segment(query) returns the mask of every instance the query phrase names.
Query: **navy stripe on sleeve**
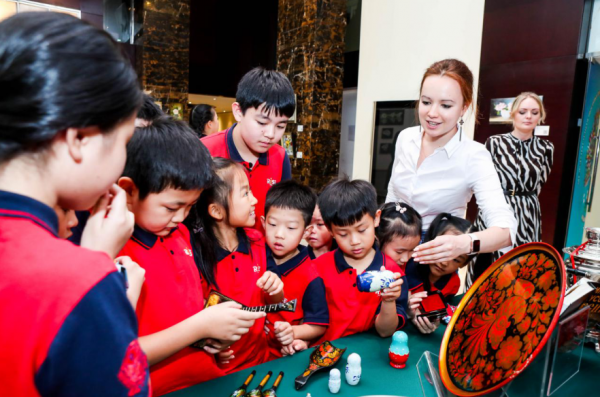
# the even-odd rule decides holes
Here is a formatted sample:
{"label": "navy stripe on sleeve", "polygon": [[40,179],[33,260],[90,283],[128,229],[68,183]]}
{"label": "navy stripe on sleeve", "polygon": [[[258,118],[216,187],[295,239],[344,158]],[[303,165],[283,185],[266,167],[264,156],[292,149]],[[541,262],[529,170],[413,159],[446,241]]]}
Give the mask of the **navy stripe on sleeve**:
{"label": "navy stripe on sleeve", "polygon": [[325,326],[329,324],[329,313],[326,299],[324,282],[321,277],[317,277],[309,283],[304,293],[302,304],[304,315],[303,323],[308,324],[323,325]]}
{"label": "navy stripe on sleeve", "polygon": [[284,154],[282,169],[281,181],[285,181],[290,180],[292,179],[291,164],[289,158],[287,154]]}
{"label": "navy stripe on sleeve", "polygon": [[117,271],[108,275],[86,294],[68,316],[60,328],[51,345],[46,358],[35,376],[36,387],[42,396],[56,395],[91,396],[148,396],[149,371],[145,354],[141,351],[137,339],[137,322],[135,314],[126,296],[122,277]]}

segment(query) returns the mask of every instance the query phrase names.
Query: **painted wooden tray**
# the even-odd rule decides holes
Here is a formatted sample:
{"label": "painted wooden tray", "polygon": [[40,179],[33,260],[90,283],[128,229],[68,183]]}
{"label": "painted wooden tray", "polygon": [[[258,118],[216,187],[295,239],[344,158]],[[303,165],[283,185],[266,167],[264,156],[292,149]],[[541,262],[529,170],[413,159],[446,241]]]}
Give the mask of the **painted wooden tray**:
{"label": "painted wooden tray", "polygon": [[479,396],[504,386],[517,376],[535,357],[542,349],[557,323],[564,297],[566,282],[565,268],[560,254],[550,245],[543,243],[531,243],[517,247],[496,261],[474,284],[464,296],[445,332],[441,347],[439,367],[442,380],[447,389],[458,396]]}

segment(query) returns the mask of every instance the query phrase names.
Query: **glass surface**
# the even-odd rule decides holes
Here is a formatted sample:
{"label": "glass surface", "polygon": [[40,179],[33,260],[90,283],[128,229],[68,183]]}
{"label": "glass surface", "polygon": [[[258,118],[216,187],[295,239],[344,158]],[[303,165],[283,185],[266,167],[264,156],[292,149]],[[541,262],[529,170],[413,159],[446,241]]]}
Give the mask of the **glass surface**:
{"label": "glass surface", "polygon": [[550,376],[547,395],[551,396],[562,386],[579,372],[584,345],[585,335],[587,327],[590,310],[590,306],[587,306],[563,320],[559,322],[556,340],[552,347],[554,351]]}
{"label": "glass surface", "polygon": [[[417,364],[417,369],[423,394],[423,397],[456,397],[456,395],[447,390],[443,384],[439,374],[439,357],[429,351],[425,351],[422,355]],[[485,396],[498,397],[509,397],[508,390],[511,385],[511,382],[502,388],[487,394]]]}
{"label": "glass surface", "polygon": [[15,2],[11,2],[4,0],[0,0],[0,21],[1,21],[17,13],[17,7]]}
{"label": "glass surface", "polygon": [[132,0],[104,0],[104,29],[111,34],[116,41],[120,42],[129,43],[131,40],[131,16]]}

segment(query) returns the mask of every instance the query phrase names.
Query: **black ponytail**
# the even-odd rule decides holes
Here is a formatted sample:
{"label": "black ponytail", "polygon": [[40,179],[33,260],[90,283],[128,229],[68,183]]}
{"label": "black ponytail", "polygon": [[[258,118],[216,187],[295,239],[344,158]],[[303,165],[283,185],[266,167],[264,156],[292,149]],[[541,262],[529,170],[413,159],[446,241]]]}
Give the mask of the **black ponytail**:
{"label": "black ponytail", "polygon": [[[208,284],[217,287],[215,269],[218,262],[217,257],[217,249],[221,245],[215,233],[217,227],[215,219],[208,213],[209,204],[218,204],[224,209],[226,220],[229,216],[229,202],[237,172],[244,172],[243,166],[229,159],[214,157],[213,162],[213,169],[216,175],[211,188],[204,190],[185,222],[191,232],[193,249],[196,263],[202,276]],[[242,228],[238,233],[239,243],[249,244],[249,240]]]}
{"label": "black ponytail", "polygon": [[46,148],[58,133],[69,128],[81,128],[96,126],[103,132],[109,132],[122,121],[135,114],[142,102],[142,95],[136,75],[128,61],[122,56],[116,43],[109,34],[75,17],[60,13],[46,12],[16,14],[0,23],[0,164],[24,153],[40,151]]}
{"label": "black ponytail", "polygon": [[422,217],[416,210],[407,204],[402,202],[390,202],[385,204],[381,208],[380,222],[376,232],[379,243],[382,248],[388,243],[398,236],[403,237],[421,237],[422,221]]}

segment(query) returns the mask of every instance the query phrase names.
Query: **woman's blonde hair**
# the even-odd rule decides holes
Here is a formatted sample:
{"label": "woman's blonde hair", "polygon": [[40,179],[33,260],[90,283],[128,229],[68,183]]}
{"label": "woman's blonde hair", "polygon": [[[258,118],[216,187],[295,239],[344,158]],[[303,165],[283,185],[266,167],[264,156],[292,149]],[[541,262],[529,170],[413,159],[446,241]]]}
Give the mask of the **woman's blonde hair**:
{"label": "woman's blonde hair", "polygon": [[544,123],[546,116],[546,111],[541,98],[536,93],[532,92],[523,92],[516,97],[512,104],[510,115],[511,120],[513,120],[514,125],[514,117],[520,106],[523,101],[528,98],[531,98],[537,102],[539,106],[541,115],[540,119],[540,123]]}

